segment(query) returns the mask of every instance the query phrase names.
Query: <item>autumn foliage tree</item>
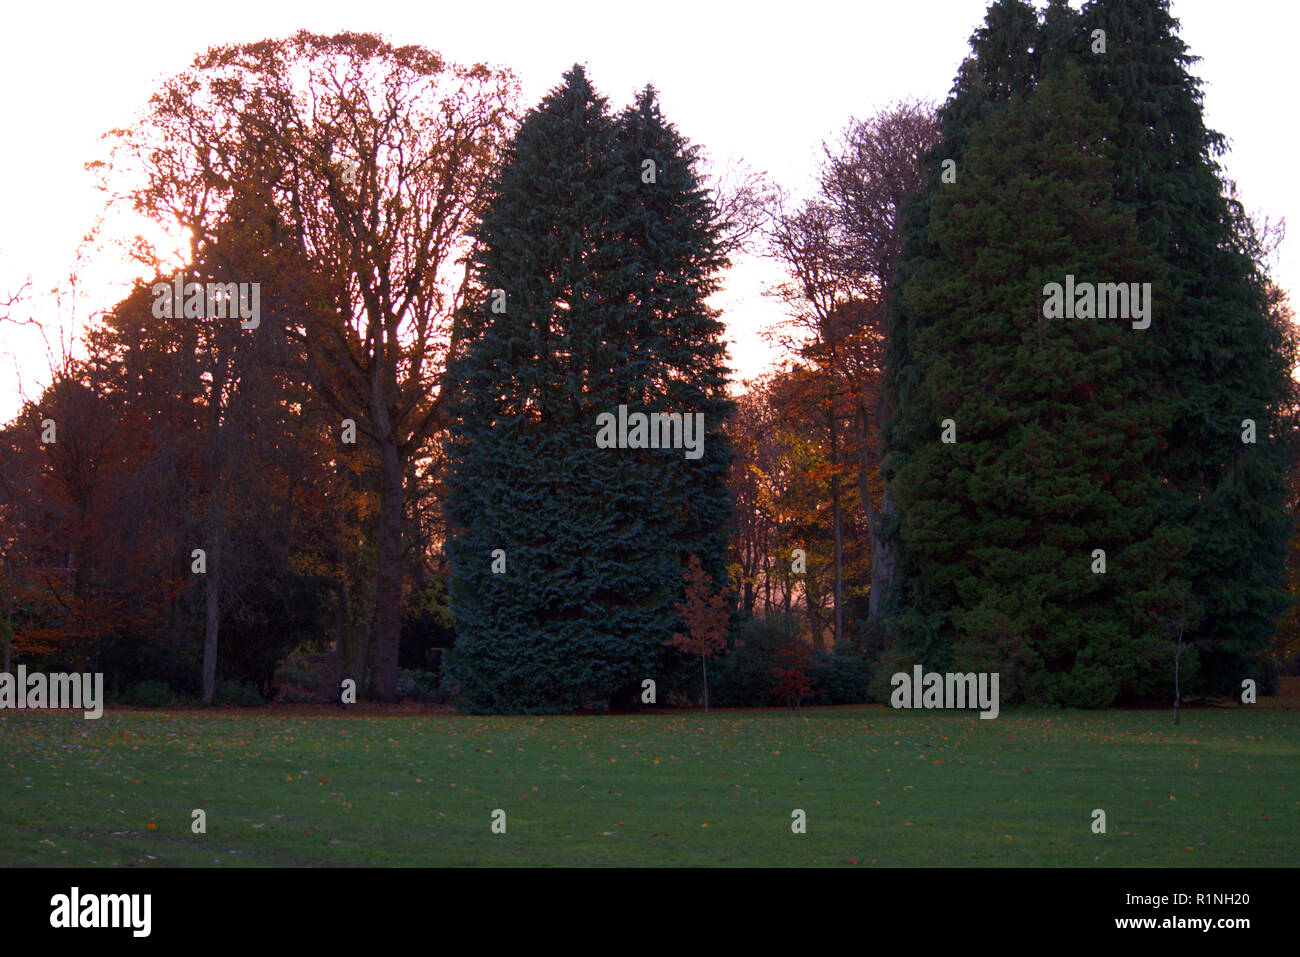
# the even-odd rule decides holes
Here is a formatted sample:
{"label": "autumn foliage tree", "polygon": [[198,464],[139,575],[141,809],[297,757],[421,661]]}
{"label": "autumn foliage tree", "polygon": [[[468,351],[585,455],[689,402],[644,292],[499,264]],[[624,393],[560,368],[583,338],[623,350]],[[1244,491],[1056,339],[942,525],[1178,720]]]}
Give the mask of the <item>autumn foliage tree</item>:
{"label": "autumn foliage tree", "polygon": [[[806,621],[807,636],[815,648],[825,650],[833,628],[835,609],[835,500],[832,485],[846,467],[844,456],[838,469],[833,466],[821,378],[816,369],[798,361],[747,383],[728,426],[737,453],[730,479],[737,506],[732,525],[732,581],[742,590],[740,607],[745,616],[798,615]],[[843,483],[840,499],[842,569],[850,608],[862,603],[870,573],[869,531],[860,508],[856,483]]]}
{"label": "autumn foliage tree", "polygon": [[698,556],[691,554],[688,566],[682,573],[685,584],[685,600],[674,604],[674,608],[687,628],[687,633],[675,633],[667,644],[685,653],[700,657],[703,677],[705,710],[708,710],[707,660],[725,650],[729,619],[730,589],[726,587],[714,594],[712,578],[703,570]]}
{"label": "autumn foliage tree", "polygon": [[[143,181],[121,197],[173,233],[191,236],[187,267],[201,262],[222,227],[234,223],[276,252],[275,262],[264,262],[247,277],[269,286],[289,287],[303,306],[261,333],[292,340],[312,354],[298,373],[333,411],[336,429],[348,419],[374,459],[378,508],[372,578],[373,620],[369,625],[370,677],[379,698],[395,699],[404,578],[403,559],[411,458],[440,424],[443,360],[460,333],[454,318],[461,284],[458,274],[484,182],[512,116],[513,81],[508,74],[479,65],[460,67],[419,46],[394,47],[373,34],[323,36],[301,31],[290,38],[211,48],[155,95],[141,124],[109,134],[115,143],[111,163],[95,164],[118,190],[125,169],[144,170]],[[141,239],[137,245],[156,268],[164,257]]]}
{"label": "autumn foliage tree", "polygon": [[[921,187],[920,157],[935,141],[938,129],[930,106],[904,101],[864,121],[852,120],[837,143],[826,145],[819,194],[793,209],[778,208],[768,235],[773,256],[782,264],[788,278],[773,291],[786,303],[791,317],[775,336],[808,369],[806,402],[814,409],[827,440],[832,538],[832,627],[836,647],[846,642],[845,595],[854,585],[845,581],[845,541],[848,529],[843,479],[851,473],[850,460],[857,458],[857,493],[867,521],[872,553],[869,594],[870,618],[876,619],[892,576],[893,558],[888,542],[892,532],[893,504],[878,476],[881,464],[879,437],[890,411],[879,383],[884,372],[886,290],[901,244],[901,209]],[[873,502],[874,487],[880,487],[881,507]]]}
{"label": "autumn foliage tree", "polygon": [[813,665],[813,650],[802,642],[781,648],[779,665],[769,670],[773,679],[772,694],[785,701],[788,707],[793,708],[801,705],[803,701],[817,694],[816,679],[809,673]]}

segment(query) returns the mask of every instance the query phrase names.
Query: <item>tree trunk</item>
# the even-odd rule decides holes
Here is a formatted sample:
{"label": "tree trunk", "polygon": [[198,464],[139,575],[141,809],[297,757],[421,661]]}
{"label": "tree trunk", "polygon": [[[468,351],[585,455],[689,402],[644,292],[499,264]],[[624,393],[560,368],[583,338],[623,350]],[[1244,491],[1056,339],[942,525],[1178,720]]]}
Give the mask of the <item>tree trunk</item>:
{"label": "tree trunk", "polygon": [[831,481],[833,532],[833,649],[839,651],[843,642],[842,531],[840,480],[838,469],[838,438],[834,416],[833,397],[828,417],[830,433],[831,462],[832,470]]}
{"label": "tree trunk", "polygon": [[[337,565],[343,572],[340,587],[332,696],[337,699],[341,691],[341,680],[350,679],[356,682],[358,692],[366,695],[369,691],[366,680],[371,633],[375,623],[375,565],[365,547],[358,549],[353,542],[346,547],[341,536],[337,544]],[[340,462],[339,472],[347,484],[349,494],[373,491],[366,475],[351,476],[348,469]],[[379,532],[377,526],[371,533],[359,510],[351,507],[345,523],[356,523],[362,530],[362,536],[369,540],[377,540]]]}
{"label": "tree trunk", "polygon": [[809,587],[809,578],[811,572],[806,574],[804,579],[806,608],[814,647],[820,651],[824,651],[826,643],[823,628],[818,618],[819,594],[816,601]]}
{"label": "tree trunk", "polygon": [[402,470],[395,438],[388,437],[381,450],[382,462],[381,513],[377,563],[375,626],[371,639],[374,662],[375,691],[380,700],[391,702],[397,699],[397,670],[400,640],[402,583],[401,550],[403,507]]}
{"label": "tree trunk", "polygon": [[230,371],[225,358],[220,356],[211,370],[212,380],[207,396],[207,477],[210,484],[206,524],[206,552],[204,581],[205,615],[204,648],[202,670],[202,704],[211,706],[214,697],[220,621],[219,606],[221,587],[224,514],[223,506],[227,476],[225,465],[229,448],[226,441],[230,418],[223,419],[223,406],[229,417],[234,411],[227,404],[227,387]]}
{"label": "tree trunk", "polygon": [[842,520],[841,515],[841,500],[838,474],[832,476],[833,526],[834,543],[833,626],[833,649],[839,651],[844,641],[843,624]]}
{"label": "tree trunk", "polygon": [[13,591],[11,562],[6,558],[5,564],[6,574],[5,582],[6,588],[6,611],[4,627],[0,636],[3,640],[3,661],[2,670],[7,673],[12,673],[11,662],[11,653],[14,634],[13,625],[14,598]]}
{"label": "tree trunk", "polygon": [[706,714],[709,708],[709,702],[707,682],[707,659],[703,656],[701,656],[703,674],[704,696],[704,701]]}
{"label": "tree trunk", "polygon": [[895,581],[897,556],[892,543],[876,529],[895,513],[895,506],[888,485],[886,485],[882,501],[882,508],[877,519],[872,525],[872,580],[869,601],[869,620],[876,623],[881,619],[883,606]]}
{"label": "tree trunk", "polygon": [[212,705],[215,692],[215,674],[217,659],[219,631],[219,605],[222,563],[221,559],[222,539],[220,518],[218,507],[214,503],[208,527],[209,536],[205,570],[205,630],[202,675],[202,704]]}
{"label": "tree trunk", "polygon": [[[895,507],[889,487],[886,481],[880,510],[876,508],[870,495],[869,478],[873,457],[870,442],[869,416],[864,403],[858,402],[859,457],[859,481],[860,497],[867,515],[871,534],[872,557],[868,615],[871,622],[878,623],[885,599],[893,584],[896,565],[896,556],[891,544],[880,531],[882,524],[894,514]],[[878,415],[882,413],[883,399],[877,410]],[[881,418],[881,429],[886,424]]]}
{"label": "tree trunk", "polygon": [[341,537],[336,546],[336,568],[342,569],[342,580],[335,596],[335,623],[334,664],[332,678],[333,692],[337,693],[347,664],[345,657],[348,631],[347,622],[350,609],[348,576],[350,571],[345,561]]}
{"label": "tree trunk", "polygon": [[1180,708],[1180,662],[1182,650],[1182,644],[1183,630],[1180,629],[1176,654],[1175,687],[1175,692],[1174,725],[1179,726]]}

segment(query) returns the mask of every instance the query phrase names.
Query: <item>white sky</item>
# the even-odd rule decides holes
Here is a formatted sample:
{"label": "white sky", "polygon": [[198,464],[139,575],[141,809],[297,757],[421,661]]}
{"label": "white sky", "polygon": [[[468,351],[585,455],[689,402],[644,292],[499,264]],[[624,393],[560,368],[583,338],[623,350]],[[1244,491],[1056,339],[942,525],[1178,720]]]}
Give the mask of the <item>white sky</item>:
{"label": "white sky", "polygon": [[[835,136],[852,116],[865,117],[903,97],[942,101],[986,7],[984,0],[806,0],[796,3],[654,0],[650,2],[371,0],[356,2],[178,4],[173,2],[16,4],[5,12],[0,52],[0,299],[15,291],[30,274],[38,291],[67,278],[78,245],[103,203],[83,163],[102,157],[101,133],[136,118],[163,77],[181,71],[206,46],[283,36],[303,27],[321,34],[347,30],[381,33],[396,44],[422,44],[457,62],[482,61],[511,68],[521,81],[525,106],[535,103],[573,62],[586,62],[592,82],[619,108],[648,82],[658,88],[665,115],[717,159],[738,155],[795,191],[806,191],[819,164],[821,141]],[[1228,136],[1234,149],[1225,162],[1247,208],[1300,223],[1300,192],[1293,169],[1296,141],[1289,109],[1294,91],[1296,6],[1284,0],[1174,0],[1173,8],[1204,84],[1207,123]],[[740,264],[717,300],[729,325],[733,365],[743,377],[760,372],[777,356],[758,331],[781,317],[779,303],[762,295],[765,280],[778,277],[762,265]],[[40,339],[6,325],[0,327],[0,422],[18,409],[19,384],[32,397],[48,377]],[[56,326],[110,305],[117,296],[92,295],[75,310],[38,299],[36,317]],[[1285,243],[1273,274],[1285,290],[1295,292],[1300,273],[1296,242]],[[121,275],[114,263],[99,263],[104,272]]]}

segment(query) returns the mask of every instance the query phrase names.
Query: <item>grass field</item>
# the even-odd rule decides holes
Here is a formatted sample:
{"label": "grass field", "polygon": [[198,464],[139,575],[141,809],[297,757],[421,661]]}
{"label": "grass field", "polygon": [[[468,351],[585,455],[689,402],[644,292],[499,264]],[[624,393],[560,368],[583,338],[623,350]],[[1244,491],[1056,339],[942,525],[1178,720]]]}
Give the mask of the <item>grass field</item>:
{"label": "grass field", "polygon": [[[297,714],[259,710],[109,711],[97,722],[73,714],[0,712],[0,863],[11,865],[150,866],[513,865],[1202,866],[1295,865],[1300,859],[1300,710],[1266,698],[1259,705],[1184,711],[1181,727],[1173,728],[1169,711],[1004,711],[997,720],[979,720],[976,713],[897,711],[883,707],[534,718],[484,718],[430,713],[395,716]],[[191,810],[206,811],[207,834],[191,834]],[[507,833],[490,832],[492,811],[505,810]],[[792,811],[806,811],[807,833],[791,833]],[[1106,834],[1092,833],[1092,810],[1106,811]]]}

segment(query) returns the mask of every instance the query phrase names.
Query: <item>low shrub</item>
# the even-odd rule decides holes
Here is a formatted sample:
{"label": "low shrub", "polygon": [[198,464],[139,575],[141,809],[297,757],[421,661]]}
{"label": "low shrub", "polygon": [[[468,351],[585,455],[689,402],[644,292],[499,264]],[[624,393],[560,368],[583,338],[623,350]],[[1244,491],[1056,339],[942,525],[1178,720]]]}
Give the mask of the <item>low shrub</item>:
{"label": "low shrub", "polygon": [[874,700],[889,703],[893,690],[892,678],[894,674],[901,673],[910,675],[916,658],[895,648],[883,652],[874,663],[869,681],[870,694]]}
{"label": "low shrub", "polygon": [[447,700],[447,695],[442,686],[442,676],[435,672],[410,669],[400,669],[398,673],[397,692],[399,699],[412,698],[425,702],[442,703]]}
{"label": "low shrub", "polygon": [[277,686],[275,697],[275,702],[286,704],[315,703],[319,701],[319,694],[313,689],[294,684],[282,683]]}
{"label": "low shrub", "polygon": [[873,670],[869,662],[852,653],[838,654],[820,652],[815,654],[810,674],[822,694],[817,700],[818,704],[839,705],[866,704],[878,700],[872,693],[871,687]]}
{"label": "low shrub", "polygon": [[801,644],[800,626],[797,620],[782,615],[744,620],[733,632],[730,651],[709,661],[710,704],[717,707],[761,707],[785,703],[774,691],[776,683],[771,671],[781,666],[783,650]]}
{"label": "low shrub", "polygon": [[804,701],[815,699],[821,694],[816,679],[812,676],[814,653],[806,644],[789,645],[781,649],[779,664],[770,670],[772,681],[770,693],[791,708],[800,707]]}
{"label": "low shrub", "polygon": [[137,707],[160,708],[172,706],[178,702],[175,694],[168,684],[162,681],[148,679],[135,684],[126,695],[126,703]]}
{"label": "low shrub", "polygon": [[240,682],[228,681],[220,684],[214,696],[214,703],[220,705],[234,705],[248,707],[254,707],[264,705],[265,701],[256,688],[250,682]]}
{"label": "low shrub", "polygon": [[323,679],[316,673],[289,665],[281,667],[276,675],[276,684],[295,686],[300,689],[314,691],[318,691]]}

